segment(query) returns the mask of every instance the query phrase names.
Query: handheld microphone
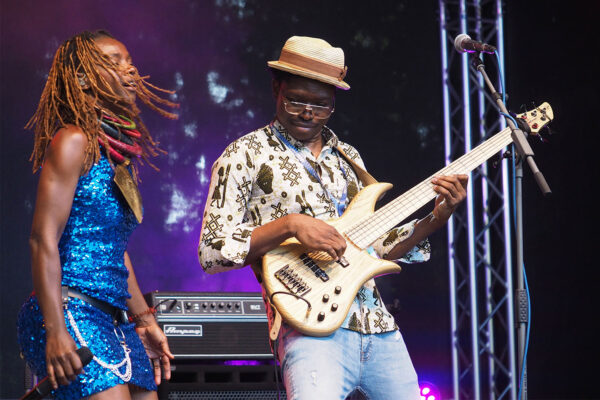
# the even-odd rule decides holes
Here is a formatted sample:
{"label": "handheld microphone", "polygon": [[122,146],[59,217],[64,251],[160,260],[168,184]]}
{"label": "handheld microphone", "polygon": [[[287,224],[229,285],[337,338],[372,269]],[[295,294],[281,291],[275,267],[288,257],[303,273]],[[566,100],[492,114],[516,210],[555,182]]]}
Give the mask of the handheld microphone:
{"label": "handheld microphone", "polygon": [[470,53],[481,52],[492,54],[496,51],[496,47],[488,44],[473,40],[471,38],[469,35],[463,33],[458,35],[455,39],[454,44],[456,50],[462,53],[466,52]]}
{"label": "handheld microphone", "polygon": [[[52,386],[50,382],[47,377],[41,381],[32,389],[19,400],[35,400],[42,399],[46,396],[49,395],[52,390]],[[93,355],[88,347],[82,347],[78,349],[77,348],[76,352],[80,359],[84,368],[93,359]]]}

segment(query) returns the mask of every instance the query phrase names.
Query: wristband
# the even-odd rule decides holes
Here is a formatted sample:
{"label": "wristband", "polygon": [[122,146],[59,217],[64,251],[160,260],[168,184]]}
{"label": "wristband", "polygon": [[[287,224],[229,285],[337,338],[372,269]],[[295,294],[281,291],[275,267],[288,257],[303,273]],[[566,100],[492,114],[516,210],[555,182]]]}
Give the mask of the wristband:
{"label": "wristband", "polygon": [[156,309],[153,307],[149,307],[149,308],[142,312],[137,314],[129,315],[128,320],[129,318],[129,322],[134,322],[137,324],[142,318],[144,316],[148,314],[152,314],[154,317],[156,314]]}

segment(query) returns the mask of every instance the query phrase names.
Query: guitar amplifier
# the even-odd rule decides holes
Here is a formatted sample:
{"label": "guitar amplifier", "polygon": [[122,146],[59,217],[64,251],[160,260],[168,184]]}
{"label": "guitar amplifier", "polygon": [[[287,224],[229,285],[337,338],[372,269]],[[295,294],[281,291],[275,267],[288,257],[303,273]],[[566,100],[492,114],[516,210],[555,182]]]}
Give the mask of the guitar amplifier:
{"label": "guitar amplifier", "polygon": [[163,292],[155,291],[144,295],[148,304],[156,308],[156,317],[167,338],[171,352],[178,358],[195,359],[273,359],[269,342],[267,317],[264,303],[260,293],[190,292]]}

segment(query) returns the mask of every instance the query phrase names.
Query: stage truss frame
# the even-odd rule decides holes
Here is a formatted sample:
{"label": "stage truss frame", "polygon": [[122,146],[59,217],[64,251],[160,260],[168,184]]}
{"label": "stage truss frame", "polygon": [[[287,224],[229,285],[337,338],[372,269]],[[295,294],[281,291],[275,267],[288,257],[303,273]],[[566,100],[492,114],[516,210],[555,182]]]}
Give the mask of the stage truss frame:
{"label": "stage truss frame", "polygon": [[[515,331],[513,296],[513,274],[510,199],[510,181],[508,160],[497,157],[472,172],[468,187],[466,204],[459,209],[448,223],[448,255],[450,290],[453,399],[517,399]],[[505,127],[504,118],[499,115],[495,101],[486,90],[483,80],[470,64],[470,57],[454,50],[454,38],[461,33],[468,33],[476,40],[495,45],[498,49],[500,69],[504,72],[503,19],[501,0],[439,0],[445,139],[445,163],[449,163]],[[488,74],[498,71],[492,56],[486,56],[484,60]]]}

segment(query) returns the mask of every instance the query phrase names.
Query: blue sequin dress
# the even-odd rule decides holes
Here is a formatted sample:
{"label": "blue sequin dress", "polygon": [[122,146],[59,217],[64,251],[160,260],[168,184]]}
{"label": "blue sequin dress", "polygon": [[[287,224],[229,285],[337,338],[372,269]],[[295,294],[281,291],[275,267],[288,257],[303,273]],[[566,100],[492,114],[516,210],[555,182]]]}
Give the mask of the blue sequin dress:
{"label": "blue sequin dress", "polygon": [[[124,262],[124,256],[129,236],[138,223],[113,181],[114,173],[106,157],[103,153],[101,158],[85,176],[80,177],[74,196],[71,212],[59,244],[59,250],[62,269],[62,283],[90,296],[126,310],[126,300],[130,297],[127,287],[128,272]],[[78,399],[107,389],[119,384],[130,383],[148,390],[156,390],[152,367],[133,324],[121,324],[115,328],[109,315],[81,300],[70,298],[65,317],[67,328],[80,347],[83,339],[95,357],[74,382],[67,386],[61,386],[52,394],[59,399]],[[31,296],[20,310],[18,321],[18,337],[22,353],[39,378],[46,376],[45,351],[45,328],[42,314],[36,296]],[[123,338],[129,351],[130,367],[126,361],[126,351],[120,343]],[[101,364],[112,364],[116,371],[112,371]],[[69,312],[75,321],[69,321]]]}

